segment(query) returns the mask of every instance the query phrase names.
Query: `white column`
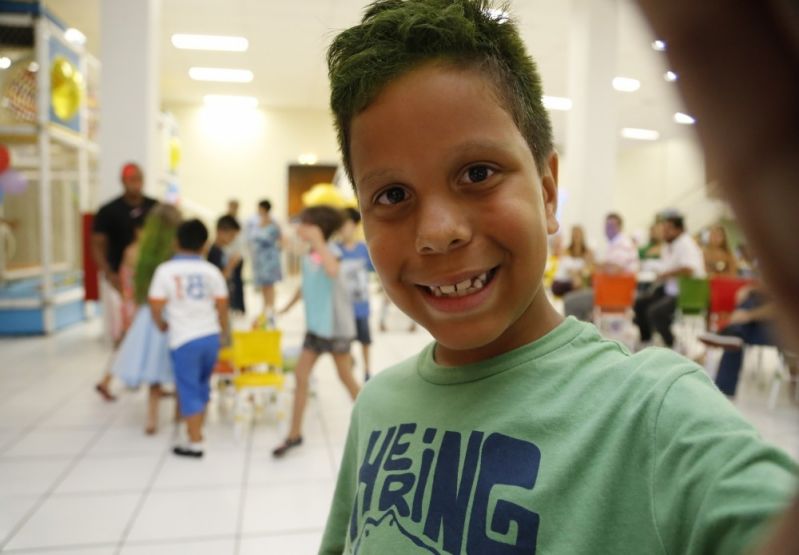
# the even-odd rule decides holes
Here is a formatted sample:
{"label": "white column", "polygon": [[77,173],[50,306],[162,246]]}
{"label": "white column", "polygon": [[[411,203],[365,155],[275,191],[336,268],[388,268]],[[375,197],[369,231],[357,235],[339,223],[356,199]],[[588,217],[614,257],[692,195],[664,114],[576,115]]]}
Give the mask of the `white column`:
{"label": "white column", "polygon": [[121,194],[120,168],[127,161],[137,162],[143,169],[145,180],[145,189],[149,195],[156,195],[158,163],[157,117],[160,103],[158,61],[158,50],[161,42],[160,29],[161,0],[101,0],[101,49],[100,125],[99,204]]}
{"label": "white column", "polygon": [[614,209],[614,185],[618,142],[617,115],[617,94],[612,87],[612,79],[616,74],[617,42],[617,0],[572,0],[569,61],[569,94],[574,104],[568,115],[564,170],[561,185],[568,197],[563,211],[562,228],[567,235],[572,224],[583,224],[588,239],[595,244],[602,244],[603,221],[606,213]]}

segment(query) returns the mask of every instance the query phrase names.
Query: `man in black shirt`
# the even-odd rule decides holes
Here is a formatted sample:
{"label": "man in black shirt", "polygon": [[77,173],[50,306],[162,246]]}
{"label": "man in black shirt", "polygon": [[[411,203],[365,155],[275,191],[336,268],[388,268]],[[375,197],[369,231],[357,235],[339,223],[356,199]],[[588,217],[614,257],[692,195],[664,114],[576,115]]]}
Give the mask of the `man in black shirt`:
{"label": "man in black shirt", "polygon": [[[124,193],[101,207],[94,218],[91,243],[93,257],[103,277],[102,295],[105,313],[115,348],[122,339],[121,312],[121,295],[122,287],[119,276],[119,269],[125,248],[134,240],[134,221],[143,219],[157,201],[143,195],[143,175],[140,167],[134,163],[127,163],[122,168],[121,177]],[[114,400],[108,388],[111,377],[107,372],[102,380],[95,388],[106,400]]]}

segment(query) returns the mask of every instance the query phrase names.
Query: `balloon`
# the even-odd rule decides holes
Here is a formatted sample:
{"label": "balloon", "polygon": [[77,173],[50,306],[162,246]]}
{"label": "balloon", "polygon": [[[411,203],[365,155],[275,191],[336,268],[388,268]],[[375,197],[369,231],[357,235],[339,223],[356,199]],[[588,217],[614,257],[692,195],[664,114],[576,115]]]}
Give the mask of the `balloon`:
{"label": "balloon", "polygon": [[28,180],[24,175],[12,169],[10,169],[0,174],[0,190],[1,190],[8,194],[14,195],[23,193],[28,188]]}
{"label": "balloon", "polygon": [[182,151],[181,146],[180,140],[176,137],[172,137],[169,141],[169,167],[171,171],[175,172],[180,164]]}
{"label": "balloon", "polygon": [[60,120],[69,121],[77,114],[82,100],[83,78],[69,60],[62,56],[57,56],[53,61],[51,69],[51,101],[54,113]]}
{"label": "balloon", "polygon": [[0,173],[1,173],[8,169],[10,162],[10,153],[5,145],[0,145]]}
{"label": "balloon", "polygon": [[302,195],[302,201],[305,207],[324,205],[332,206],[339,209],[344,208],[348,205],[347,201],[342,194],[339,188],[332,184],[328,183],[319,183],[312,187]]}

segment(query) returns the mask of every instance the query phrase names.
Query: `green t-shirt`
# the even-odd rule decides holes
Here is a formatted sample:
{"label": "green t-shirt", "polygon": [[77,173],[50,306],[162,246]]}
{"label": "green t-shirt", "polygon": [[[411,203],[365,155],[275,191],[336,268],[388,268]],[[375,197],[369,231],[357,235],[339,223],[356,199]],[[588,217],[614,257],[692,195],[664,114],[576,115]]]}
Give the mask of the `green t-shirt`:
{"label": "green t-shirt", "polygon": [[666,349],[648,349],[633,356],[617,343],[600,338],[594,326],[569,318],[540,340],[484,362],[456,368],[439,367],[433,360],[434,343],[415,356],[377,375],[363,390],[354,408],[337,486],[320,553],[401,554],[636,554],[732,554],[741,552],[757,535],[761,524],[786,506],[796,484],[797,467],[788,455],[762,442],[753,428],[717,390],[700,367]]}

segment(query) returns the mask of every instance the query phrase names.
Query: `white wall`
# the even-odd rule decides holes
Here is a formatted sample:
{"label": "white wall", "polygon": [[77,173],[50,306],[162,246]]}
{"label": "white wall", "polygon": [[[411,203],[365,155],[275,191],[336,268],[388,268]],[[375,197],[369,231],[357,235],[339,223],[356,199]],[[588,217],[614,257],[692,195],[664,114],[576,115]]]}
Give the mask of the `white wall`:
{"label": "white wall", "polygon": [[241,217],[246,218],[255,213],[257,202],[263,198],[269,198],[273,205],[273,212],[280,221],[285,221],[287,210],[288,165],[297,163],[299,154],[311,152],[317,155],[320,164],[339,164],[339,158],[332,118],[327,111],[301,110],[281,110],[261,108],[245,112],[223,113],[210,111],[204,107],[195,105],[165,104],[164,110],[172,113],[177,122],[182,149],[179,177],[182,198],[191,203],[197,204],[218,215],[226,210],[228,198],[239,198],[241,205]]}
{"label": "white wall", "polygon": [[727,210],[721,202],[707,197],[705,183],[705,169],[701,152],[693,138],[675,138],[668,140],[632,146],[620,150],[618,155],[616,200],[617,210],[625,219],[627,230],[648,229],[656,213],[666,208],[677,208],[685,214],[687,230],[693,233],[699,228],[715,221]]}

